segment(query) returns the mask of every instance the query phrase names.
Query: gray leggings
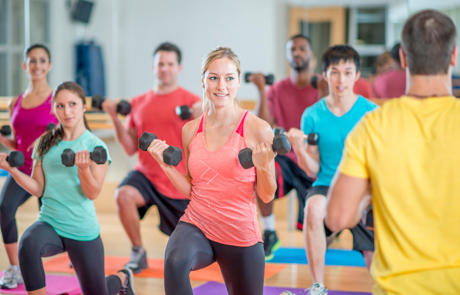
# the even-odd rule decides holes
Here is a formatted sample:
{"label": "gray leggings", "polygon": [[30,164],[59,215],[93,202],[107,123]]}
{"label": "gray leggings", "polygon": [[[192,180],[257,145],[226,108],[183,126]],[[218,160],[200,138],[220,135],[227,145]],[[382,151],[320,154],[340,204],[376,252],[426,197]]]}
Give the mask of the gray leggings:
{"label": "gray leggings", "polygon": [[265,259],[262,243],[256,243],[255,245],[247,247],[240,247],[221,244],[208,240],[197,226],[183,222],[179,222],[172,234],[167,244],[165,256],[165,293],[168,295],[179,294],[184,295],[193,294],[190,282],[189,275],[190,271],[203,268],[217,261],[220,267],[229,295],[262,295],[263,291]]}
{"label": "gray leggings", "polygon": [[84,295],[107,295],[118,294],[122,286],[119,277],[113,275],[105,278],[104,269],[104,251],[102,241],[99,237],[91,241],[79,241],[61,237],[55,231],[52,226],[45,222],[37,221],[26,230],[20,240],[19,247],[19,258],[21,271],[27,291],[33,291],[45,287],[45,274],[42,262],[41,257],[47,257],[67,251],[78,278]]}
{"label": "gray leggings", "polygon": [[6,244],[10,244],[18,242],[18,234],[16,222],[15,215],[19,206],[21,206],[31,195],[16,183],[10,174],[6,179],[1,192],[0,197],[0,222],[3,241]]}

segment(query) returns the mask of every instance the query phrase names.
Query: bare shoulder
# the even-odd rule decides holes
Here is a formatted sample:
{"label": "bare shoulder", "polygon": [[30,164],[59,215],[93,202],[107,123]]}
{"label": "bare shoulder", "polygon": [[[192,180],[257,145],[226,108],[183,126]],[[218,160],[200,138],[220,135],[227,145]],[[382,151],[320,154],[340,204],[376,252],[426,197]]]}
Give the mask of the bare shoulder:
{"label": "bare shoulder", "polygon": [[246,139],[248,143],[260,142],[264,142],[271,143],[273,140],[273,131],[269,123],[253,114],[249,112],[247,119],[245,123]]}
{"label": "bare shoulder", "polygon": [[16,103],[18,99],[18,96],[15,96],[17,97],[13,97],[10,101],[9,99],[8,106],[9,112],[11,113],[13,108]]}
{"label": "bare shoulder", "polygon": [[202,117],[199,117],[188,122],[183,126],[182,131],[182,142],[184,147],[187,147],[196,131],[198,128],[201,118]]}

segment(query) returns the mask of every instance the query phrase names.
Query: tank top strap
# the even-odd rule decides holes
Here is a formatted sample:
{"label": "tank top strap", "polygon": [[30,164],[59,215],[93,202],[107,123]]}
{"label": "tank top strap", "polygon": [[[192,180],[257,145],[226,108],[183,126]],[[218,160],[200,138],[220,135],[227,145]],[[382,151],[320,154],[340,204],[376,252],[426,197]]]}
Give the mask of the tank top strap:
{"label": "tank top strap", "polygon": [[244,111],[246,112],[244,113],[237,128],[237,129],[234,131],[238,134],[243,137],[244,137],[244,123],[248,113],[248,111]]}
{"label": "tank top strap", "polygon": [[53,95],[53,93],[50,93],[50,94],[45,102],[48,103],[48,102],[51,103]]}
{"label": "tank top strap", "polygon": [[201,117],[201,118],[198,129],[197,128],[196,134],[201,133],[199,132],[203,132],[204,117],[205,115],[204,113]]}
{"label": "tank top strap", "polygon": [[13,108],[21,107],[21,102],[23,98],[24,94],[25,93],[21,93],[18,97],[14,105],[13,104]]}

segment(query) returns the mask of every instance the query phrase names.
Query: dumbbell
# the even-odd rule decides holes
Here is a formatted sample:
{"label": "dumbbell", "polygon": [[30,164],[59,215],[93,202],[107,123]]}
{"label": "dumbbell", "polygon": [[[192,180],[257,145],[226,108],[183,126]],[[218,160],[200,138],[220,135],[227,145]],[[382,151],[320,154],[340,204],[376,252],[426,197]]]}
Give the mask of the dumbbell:
{"label": "dumbbell", "polygon": [[316,89],[318,88],[318,76],[314,75],[315,76],[311,77],[310,82],[311,86]]}
{"label": "dumbbell", "polygon": [[[264,75],[266,85],[272,85],[274,82],[274,75],[272,74],[266,74],[268,75]],[[253,73],[250,72],[246,72],[244,76],[245,82],[249,82],[249,76],[253,74]]]}
{"label": "dumbbell", "polygon": [[[97,164],[104,164],[107,160],[107,152],[104,147],[100,146],[98,146],[94,148],[93,152],[90,153],[90,159],[96,163]],[[61,158],[62,164],[66,166],[67,167],[71,167],[74,165],[75,161],[75,153],[72,149],[68,148],[63,150],[65,151],[61,154]]]}
{"label": "dumbbell", "polygon": [[[272,148],[274,152],[281,155],[286,154],[291,150],[291,145],[287,137],[284,133],[284,129],[280,128],[275,128],[274,131],[275,135],[273,141]],[[248,169],[254,166],[252,159],[252,151],[250,148],[246,148],[239,151],[238,158],[241,165],[244,169]]]}
{"label": "dumbbell", "polygon": [[56,126],[57,125],[53,123],[49,123],[46,128],[46,132],[47,131],[53,130]]}
{"label": "dumbbell", "polygon": [[191,108],[187,105],[180,105],[182,106],[177,106],[175,110],[176,114],[177,115],[183,120],[187,120],[191,118],[192,116]]}
{"label": "dumbbell", "polygon": [[318,145],[318,141],[319,137],[318,133],[309,133],[306,140],[309,145]]}
{"label": "dumbbell", "polygon": [[9,153],[9,154],[6,158],[6,160],[12,168],[13,167],[19,167],[23,165],[24,163],[24,156],[22,152],[20,151],[13,151]]}
{"label": "dumbbell", "polygon": [[[182,158],[182,151],[179,147],[169,146],[168,148],[164,150],[163,155],[163,162],[169,165],[176,166],[181,162]],[[155,134],[147,132],[144,132],[138,141],[139,143],[139,148],[144,151],[148,151],[147,150],[153,140],[158,138]]]}
{"label": "dumbbell", "polygon": [[11,135],[11,126],[9,125],[3,125],[0,129],[0,134],[3,136],[7,136]]}
{"label": "dumbbell", "polygon": [[[116,112],[124,116],[128,115],[131,111],[131,105],[128,101],[124,100],[121,100],[116,106]],[[92,107],[97,109],[102,110],[102,105],[105,100],[104,96],[96,95],[92,97],[92,99],[91,103]]]}

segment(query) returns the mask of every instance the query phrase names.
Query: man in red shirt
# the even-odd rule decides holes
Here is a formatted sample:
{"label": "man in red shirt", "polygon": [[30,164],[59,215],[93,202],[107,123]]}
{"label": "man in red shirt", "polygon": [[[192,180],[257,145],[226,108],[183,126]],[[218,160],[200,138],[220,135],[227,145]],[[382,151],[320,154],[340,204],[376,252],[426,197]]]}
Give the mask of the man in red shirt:
{"label": "man in red shirt", "polygon": [[[266,86],[263,74],[252,74],[249,78],[256,86],[259,92],[260,100],[258,115],[273,126],[281,127],[287,131],[291,128],[299,128],[301,116],[304,110],[318,100],[318,91],[310,83],[314,66],[314,56],[311,50],[311,43],[308,37],[299,34],[293,36],[287,41],[286,48],[287,58],[291,69],[289,77],[274,84],[266,91]],[[299,203],[299,207],[297,225],[298,229],[302,229],[303,219],[303,211],[307,189],[311,187],[312,181],[297,164],[295,154],[291,151],[287,156],[278,155],[275,160],[278,174],[278,189],[275,197],[281,197],[292,189],[296,190]],[[262,223],[264,230],[263,237],[266,260],[273,258],[273,251],[277,249],[280,244],[275,231],[275,221],[273,213],[273,201],[267,204],[259,200],[259,207],[262,217]]]}
{"label": "man in red shirt", "polygon": [[[178,77],[181,70],[181,52],[176,45],[167,42],[159,45],[154,52],[153,72],[156,79],[153,88],[131,100],[132,109],[126,120],[126,127],[122,124],[116,112],[116,102],[107,99],[103,105],[104,110],[109,114],[115,127],[116,137],[128,156],[138,153],[138,162],[134,169],[128,173],[115,192],[115,196],[119,217],[132,245],[130,259],[126,266],[130,268],[134,273],[138,273],[147,267],[146,252],[142,245],[142,240],[140,232],[140,220],[152,205],[157,206],[160,218],[159,230],[170,236],[188,204],[188,201],[184,195],[177,191],[158,164],[149,154],[138,149],[138,140],[144,131],[154,133],[160,140],[165,140],[168,145],[182,147],[181,130],[186,121],[177,116],[175,112],[176,106],[187,105],[194,110],[199,110],[200,98],[178,85]],[[184,175],[186,167],[185,161],[181,161],[177,167]]]}

